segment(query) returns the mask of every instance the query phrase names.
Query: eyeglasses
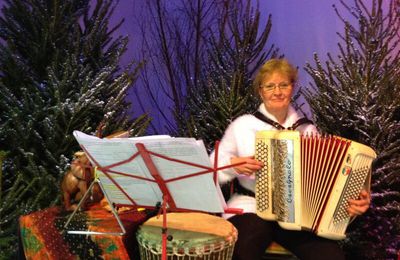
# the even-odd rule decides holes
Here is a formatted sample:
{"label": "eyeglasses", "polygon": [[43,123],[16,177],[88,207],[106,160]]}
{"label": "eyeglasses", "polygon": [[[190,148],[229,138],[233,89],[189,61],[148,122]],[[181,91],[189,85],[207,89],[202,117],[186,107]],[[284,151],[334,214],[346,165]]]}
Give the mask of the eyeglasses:
{"label": "eyeglasses", "polygon": [[274,83],[271,83],[263,85],[260,85],[259,88],[263,89],[265,91],[269,92],[275,90],[276,86],[277,87],[281,90],[285,90],[291,87],[293,85],[290,83],[286,82],[282,82],[278,84]]}

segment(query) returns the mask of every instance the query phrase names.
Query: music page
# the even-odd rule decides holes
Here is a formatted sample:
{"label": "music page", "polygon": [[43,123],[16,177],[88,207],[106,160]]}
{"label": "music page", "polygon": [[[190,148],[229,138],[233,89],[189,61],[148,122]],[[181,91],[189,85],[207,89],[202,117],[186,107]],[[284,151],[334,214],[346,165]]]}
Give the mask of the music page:
{"label": "music page", "polygon": [[110,201],[116,204],[133,205],[153,207],[162,202],[163,198],[162,190],[143,159],[138,152],[137,143],[143,144],[147,151],[154,153],[150,155],[151,160],[162,179],[165,183],[177,208],[216,213],[223,212],[226,206],[219,185],[214,182],[211,163],[202,141],[191,138],[172,137],[164,135],[149,136],[133,138],[122,138],[102,139],[74,130],[74,135],[83,150],[87,152],[93,166],[97,166],[97,177]]}

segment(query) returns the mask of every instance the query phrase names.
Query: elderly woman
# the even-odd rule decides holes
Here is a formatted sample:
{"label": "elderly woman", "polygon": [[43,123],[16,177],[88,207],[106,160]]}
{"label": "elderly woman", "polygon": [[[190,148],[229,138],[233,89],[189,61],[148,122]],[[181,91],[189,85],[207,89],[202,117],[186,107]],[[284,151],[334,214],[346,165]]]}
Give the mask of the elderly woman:
{"label": "elderly woman", "polygon": [[[239,186],[238,191],[229,199],[228,206],[234,208],[243,208],[244,214],[238,215],[225,215],[228,220],[235,225],[239,233],[238,241],[235,246],[233,259],[257,260],[262,258],[266,249],[274,240],[289,250],[301,259],[344,259],[344,253],[335,241],[326,239],[305,231],[292,231],[282,229],[276,222],[264,220],[256,215],[254,192],[255,188],[255,172],[262,167],[262,162],[254,160],[255,142],[255,133],[260,130],[285,129],[289,128],[297,130],[303,133],[317,133],[315,126],[308,120],[300,116],[291,105],[292,96],[297,78],[297,70],[284,59],[271,59],[263,65],[256,76],[253,84],[255,89],[262,101],[255,115],[247,114],[239,117],[232,122],[226,130],[220,143],[218,157],[220,166],[241,163],[239,166],[219,172],[219,182],[223,184],[236,178]],[[370,201],[369,192],[361,191],[360,199],[350,201],[348,211],[351,216],[363,214],[368,208]],[[209,157],[214,160],[214,151]]]}

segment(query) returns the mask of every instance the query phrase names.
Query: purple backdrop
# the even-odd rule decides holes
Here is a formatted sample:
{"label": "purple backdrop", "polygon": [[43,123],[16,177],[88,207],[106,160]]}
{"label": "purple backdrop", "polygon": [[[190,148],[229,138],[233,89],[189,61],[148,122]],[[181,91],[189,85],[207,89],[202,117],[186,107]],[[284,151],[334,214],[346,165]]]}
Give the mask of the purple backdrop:
{"label": "purple backdrop", "polygon": [[[343,25],[336,15],[332,6],[334,4],[338,6],[340,10],[343,10],[339,0],[298,0],[294,1],[287,0],[271,1],[261,0],[259,4],[262,15],[262,20],[261,24],[265,24],[269,14],[271,14],[273,26],[269,38],[269,43],[273,43],[280,48],[281,52],[295,65],[303,68],[306,62],[313,62],[313,53],[317,53],[321,58],[325,57],[327,52],[335,53],[337,50],[337,43],[338,41],[337,32],[342,32]],[[124,17],[125,22],[117,33],[124,35],[128,35],[130,39],[129,45],[129,49],[121,63],[123,64],[137,57],[137,52],[140,48],[140,32],[135,21],[138,13],[143,6],[144,0],[138,0],[134,1],[120,1],[115,11],[112,22],[118,21]],[[306,83],[306,73],[301,70],[300,78],[302,83]],[[351,19],[348,14],[344,12],[347,18]]]}
{"label": "purple backdrop", "polygon": [[[343,32],[343,24],[338,18],[332,5],[335,4],[340,10],[344,9],[338,0],[303,0],[291,1],[287,0],[271,1],[261,0],[259,4],[262,15],[262,24],[265,24],[269,14],[272,14],[272,29],[269,38],[268,45],[273,43],[280,48],[281,53],[285,55],[292,63],[300,68],[299,72],[299,82],[301,86],[305,86],[309,85],[310,78],[303,69],[307,61],[313,64],[313,54],[316,52],[323,61],[326,57],[327,52],[334,54],[338,52],[337,43],[339,39],[336,32]],[[145,0],[139,1],[121,1],[117,7],[113,19],[117,20],[125,17],[125,22],[121,28],[117,33],[128,35],[130,39],[129,48],[122,61],[122,65],[136,57],[137,57],[141,39],[136,20]],[[152,111],[151,104],[144,109],[154,118],[153,122],[157,129],[162,129],[163,122],[157,113]],[[143,111],[134,105],[132,115],[140,115]],[[133,87],[140,92],[141,84],[137,84]],[[134,104],[136,96],[131,93],[130,98]],[[346,19],[352,19],[348,13],[344,11]],[[161,96],[159,102],[164,102]],[[145,99],[145,95],[141,96]]]}
{"label": "purple backdrop", "polygon": [[[337,32],[343,32],[343,24],[337,16],[332,5],[336,5],[344,16],[346,20],[356,22],[342,6],[339,0],[278,0],[274,1],[260,0],[259,4],[262,15],[262,24],[265,24],[269,14],[272,14],[272,29],[269,38],[268,45],[273,43],[280,48],[281,53],[285,55],[292,63],[300,68],[299,73],[300,78],[299,82],[301,86],[308,86],[311,79],[303,69],[307,61],[314,65],[313,54],[317,53],[322,61],[326,59],[328,51],[335,56],[338,50],[337,45],[339,39]],[[125,21],[118,31],[116,31],[116,35],[128,35],[130,40],[127,51],[121,61],[121,65],[125,65],[134,59],[138,59],[140,50],[141,38],[137,20],[146,0],[138,0],[134,1],[124,0],[120,0],[110,21],[111,26],[123,18]],[[157,129],[162,129],[163,123],[159,116],[149,104],[145,109],[145,113],[149,111],[154,120]],[[136,117],[144,112],[138,106],[133,106],[132,113]],[[136,102],[136,97],[132,94],[133,90],[131,89],[130,99],[134,105]],[[141,92],[141,87],[138,81],[134,86],[134,90]],[[354,1],[344,1],[349,5],[353,5]],[[4,5],[4,0],[0,0],[0,7]],[[372,1],[365,1],[367,5],[371,5]],[[385,9],[389,4],[384,1]],[[160,97],[160,102],[162,102],[163,97]],[[146,100],[145,94],[142,99]],[[258,1],[253,0],[255,4]]]}

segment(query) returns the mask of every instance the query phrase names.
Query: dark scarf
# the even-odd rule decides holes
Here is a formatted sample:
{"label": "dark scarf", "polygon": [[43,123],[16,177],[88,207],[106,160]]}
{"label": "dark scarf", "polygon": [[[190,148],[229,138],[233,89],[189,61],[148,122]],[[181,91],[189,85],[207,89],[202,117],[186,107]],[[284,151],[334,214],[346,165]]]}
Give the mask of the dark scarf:
{"label": "dark scarf", "polygon": [[313,124],[313,122],[307,118],[305,117],[299,119],[290,127],[286,128],[277,122],[274,121],[263,114],[259,111],[256,111],[253,115],[260,120],[274,127],[279,130],[294,130],[301,125],[306,124]]}

